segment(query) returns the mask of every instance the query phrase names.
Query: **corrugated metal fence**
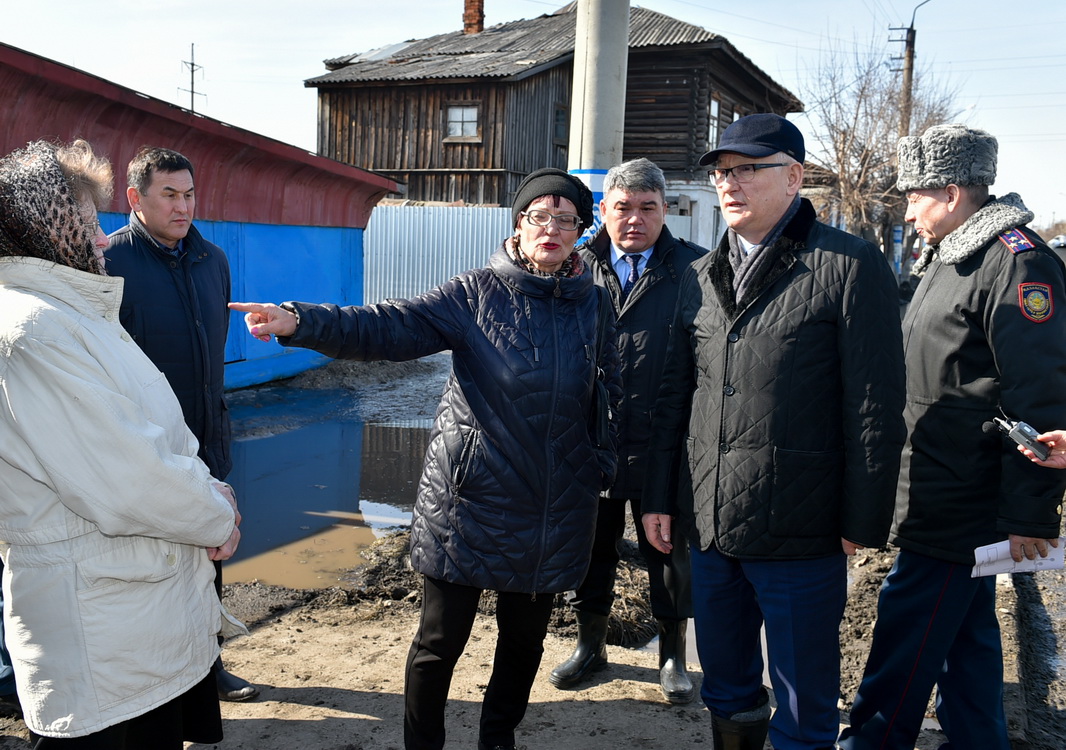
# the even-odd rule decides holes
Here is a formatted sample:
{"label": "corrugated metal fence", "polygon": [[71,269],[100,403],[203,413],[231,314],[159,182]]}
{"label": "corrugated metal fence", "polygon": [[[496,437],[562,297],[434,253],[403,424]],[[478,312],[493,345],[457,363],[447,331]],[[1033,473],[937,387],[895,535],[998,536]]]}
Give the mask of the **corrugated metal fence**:
{"label": "corrugated metal fence", "polygon": [[[512,233],[511,208],[473,207],[379,206],[373,210],[364,238],[364,304],[378,303],[386,299],[404,299],[413,297],[442,283],[463,271],[484,266],[501,241]],[[690,237],[691,216],[668,215],[665,222],[675,236]]]}
{"label": "corrugated metal fence", "polygon": [[501,241],[511,234],[511,208],[398,206],[379,206],[373,209],[364,240],[364,304],[378,303],[388,298],[400,299],[413,297],[442,283],[465,270],[484,266]]}

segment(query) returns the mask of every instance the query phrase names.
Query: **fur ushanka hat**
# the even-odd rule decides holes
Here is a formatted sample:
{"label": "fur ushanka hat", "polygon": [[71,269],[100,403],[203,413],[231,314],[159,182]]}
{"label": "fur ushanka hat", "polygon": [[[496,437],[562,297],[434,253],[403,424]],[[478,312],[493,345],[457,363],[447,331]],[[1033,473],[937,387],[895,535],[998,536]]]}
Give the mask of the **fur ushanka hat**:
{"label": "fur ushanka hat", "polygon": [[998,140],[986,131],[970,128],[960,124],[945,124],[931,127],[920,136],[907,136],[898,140],[898,171],[897,189],[903,192],[914,190],[943,188],[950,184],[962,186],[991,185],[995,182],[998,150]]}

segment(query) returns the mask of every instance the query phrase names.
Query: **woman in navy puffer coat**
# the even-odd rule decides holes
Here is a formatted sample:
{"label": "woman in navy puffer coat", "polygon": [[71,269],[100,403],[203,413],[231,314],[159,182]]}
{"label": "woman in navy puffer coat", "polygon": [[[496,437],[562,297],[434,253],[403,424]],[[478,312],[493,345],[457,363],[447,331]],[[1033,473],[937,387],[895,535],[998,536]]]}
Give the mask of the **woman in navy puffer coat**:
{"label": "woman in navy puffer coat", "polygon": [[573,249],[581,227],[592,223],[592,195],[580,181],[561,170],[547,169],[530,174],[519,187],[513,211],[516,231],[492,256],[487,267],[469,271],[414,299],[360,307],[286,303],[281,306],[237,303],[253,335],[264,339],[275,333],[283,345],[308,347],[335,358],[408,360],[445,350],[453,352],[453,365],[432,430],[415,507],[411,542],[413,567],[424,575],[422,617],[408,657],[405,691],[405,747],[409,750],[436,750],[444,746],[444,709],[453,668],[468,640],[482,589],[498,591],[497,616],[499,635],[492,673],[483,703],[479,750],[513,749],[515,728],[523,717],[539,662],[555,593],[573,589],[582,582],[589,560],[599,490],[614,478],[614,445],[597,447],[589,430],[592,394],[597,371],[602,370],[615,405],[622,395],[613,335],[605,338],[602,353],[597,346],[598,314],[614,315],[609,304],[602,307],[590,273]]}

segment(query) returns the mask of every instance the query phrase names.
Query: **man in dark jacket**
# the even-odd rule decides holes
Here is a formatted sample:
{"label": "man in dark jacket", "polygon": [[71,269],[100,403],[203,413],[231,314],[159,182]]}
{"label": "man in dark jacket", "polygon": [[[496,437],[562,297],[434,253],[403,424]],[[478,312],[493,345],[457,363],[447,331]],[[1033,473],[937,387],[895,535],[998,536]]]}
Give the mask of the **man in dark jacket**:
{"label": "man in dark jacket", "polygon": [[[701,696],[710,710],[715,749],[761,750],[768,730],[775,749],[832,748],[838,732],[839,628],[846,597],[846,554],[886,542],[904,432],[902,417],[904,378],[897,286],[885,259],[872,244],[817,222],[810,202],[800,198],[805,150],[797,127],[778,115],[760,114],[740,118],[724,131],[720,144],[700,160],[711,168],[728,231],[715,251],[694,263],[684,276],[655,411],[643,506],[648,539],[664,553],[671,550],[674,515],[692,544],[692,590],[698,650],[704,674]],[[686,452],[692,504],[672,508],[666,501]],[[764,686],[760,631],[764,624],[776,707],[772,720]]]}
{"label": "man in dark jacket", "polygon": [[981,424],[998,416],[1027,422],[1042,431],[1066,421],[1066,318],[1054,308],[1066,298],[1063,264],[1026,224],[1034,218],[1016,194],[990,198],[988,188],[995,180],[998,143],[989,133],[955,124],[932,127],[921,136],[900,139],[898,189],[907,193],[907,218],[927,244],[915,267],[923,277],[904,320],[907,379],[906,422],[909,436],[903,455],[891,541],[901,549],[882,589],[870,655],[840,747],[850,749],[913,748],[933,686],[938,689],[937,714],[951,747],[1010,750],[1003,707],[1002,655],[993,577],[971,578],[976,547],[1007,541],[1014,560],[1032,559],[1058,543],[1064,478],[1031,463],[995,430],[986,434]]}
{"label": "man in dark jacket", "polygon": [[658,623],[661,690],[672,703],[688,703],[695,693],[685,665],[687,620],[692,616],[688,550],[685,544],[676,545],[672,555],[665,555],[648,544],[641,522],[641,497],[651,425],[651,411],[662,374],[669,322],[673,314],[682,273],[707,250],[673,237],[666,227],[665,177],[657,165],[644,158],[623,163],[607,171],[600,211],[605,225],[580,251],[593,273],[594,282],[609,291],[617,317],[617,340],[624,390],[620,416],[619,461],[615,484],[601,495],[591,562],[583,584],[569,597],[578,620],[578,643],[572,656],[553,670],[548,679],[562,689],[580,684],[589,674],[607,665],[606,638],[617,564],[620,559],[618,549],[626,524],[627,503],[637,524],[638,546],[648,566],[652,612]]}
{"label": "man in dark jacket", "polygon": [[[224,356],[229,323],[230,269],[223,250],[204,239],[192,224],[195,204],[193,168],[188,159],[175,151],[156,147],[142,147],[129,164],[127,197],[131,207],[130,223],[110,236],[105,256],[108,275],[126,277],[120,311],[121,324],[166,377],[181,405],[186,422],[200,444],[199,455],[216,479],[224,480],[231,468],[229,419],[224,399]],[[214,667],[220,700],[249,701],[259,694],[258,688],[224,670],[220,656]],[[216,590],[221,598],[221,563],[216,561]]]}

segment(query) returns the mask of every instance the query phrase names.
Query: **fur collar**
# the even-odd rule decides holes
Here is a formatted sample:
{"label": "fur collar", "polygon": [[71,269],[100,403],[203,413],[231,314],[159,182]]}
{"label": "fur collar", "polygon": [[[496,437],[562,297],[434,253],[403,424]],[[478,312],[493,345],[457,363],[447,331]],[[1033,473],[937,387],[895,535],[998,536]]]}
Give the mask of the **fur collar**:
{"label": "fur collar", "polygon": [[732,321],[768,287],[790,268],[795,261],[797,252],[806,248],[807,239],[816,221],[816,214],[809,200],[803,198],[798,212],[785,228],[783,234],[771,247],[765,248],[763,252],[772,252],[774,257],[765,276],[749,290],[744,300],[736,301],[733,286],[734,273],[729,258],[729,237],[725,234],[712,256],[709,269],[710,280],[726,317]]}
{"label": "fur collar", "polygon": [[1027,209],[1017,193],[1010,193],[1000,198],[992,197],[957,229],[944,238],[938,246],[927,246],[914,266],[913,274],[919,275],[927,268],[935,255],[945,264],[954,266],[970,257],[1000,234],[1013,228],[1027,224],[1033,220],[1034,214]]}

